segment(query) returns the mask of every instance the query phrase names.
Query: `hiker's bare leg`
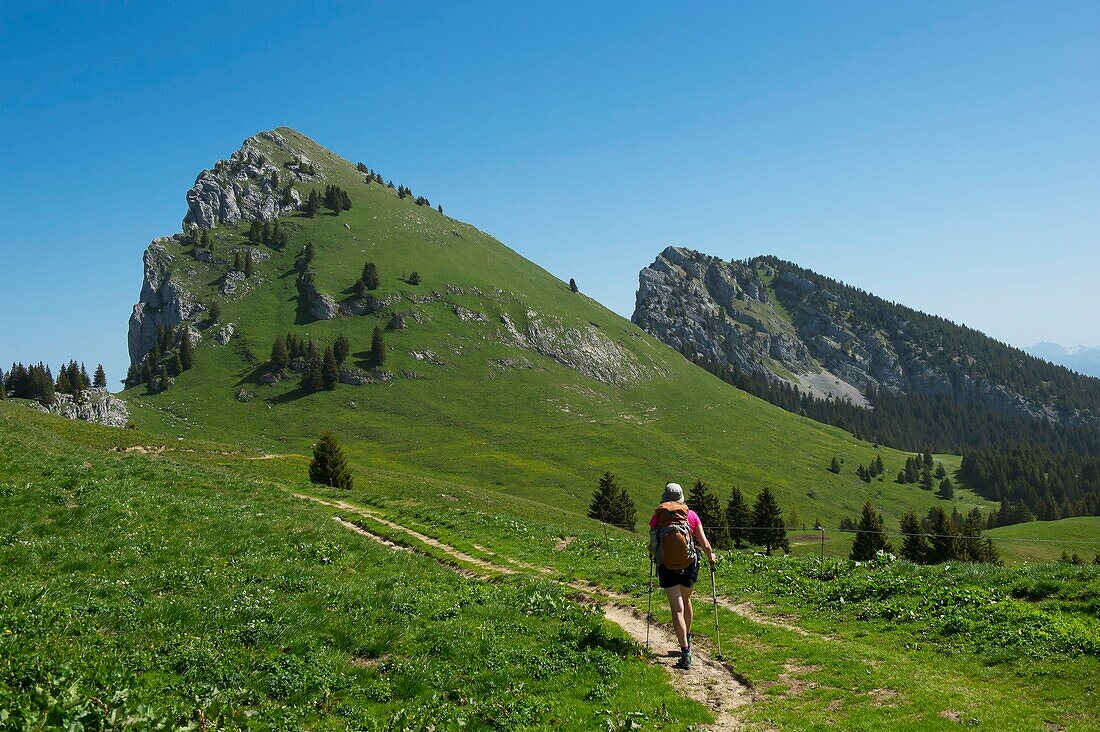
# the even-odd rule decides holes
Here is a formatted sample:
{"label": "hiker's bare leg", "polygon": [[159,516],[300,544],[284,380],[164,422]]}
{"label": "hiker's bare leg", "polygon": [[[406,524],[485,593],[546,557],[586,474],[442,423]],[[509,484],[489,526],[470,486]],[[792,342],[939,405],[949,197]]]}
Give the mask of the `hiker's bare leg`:
{"label": "hiker's bare leg", "polygon": [[687,647],[687,627],[685,624],[683,597],[679,585],[665,589],[668,596],[674,629],[681,649]]}
{"label": "hiker's bare leg", "polygon": [[682,599],[684,611],[685,641],[681,644],[686,646],[686,635],[690,634],[692,625],[693,615],[693,607],[691,601],[691,596],[694,589],[681,586],[679,588]]}

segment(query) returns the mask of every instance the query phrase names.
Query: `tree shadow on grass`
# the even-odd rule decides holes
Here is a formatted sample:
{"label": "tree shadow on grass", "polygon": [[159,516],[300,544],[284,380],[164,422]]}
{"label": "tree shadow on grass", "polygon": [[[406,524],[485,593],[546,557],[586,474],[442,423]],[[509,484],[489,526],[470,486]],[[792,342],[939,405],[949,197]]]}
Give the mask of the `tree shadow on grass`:
{"label": "tree shadow on grass", "polygon": [[270,370],[268,363],[262,363],[252,369],[236,382],[236,386],[242,386],[247,384],[256,385],[262,385],[259,378]]}
{"label": "tree shadow on grass", "polygon": [[297,304],[295,318],[295,325],[306,325],[318,321],[309,310],[304,298],[300,296],[296,296],[287,300],[289,302],[296,300]]}
{"label": "tree shadow on grass", "polygon": [[280,404],[293,403],[312,394],[299,386],[293,390],[284,394],[279,395],[268,398],[265,401],[270,404]]}

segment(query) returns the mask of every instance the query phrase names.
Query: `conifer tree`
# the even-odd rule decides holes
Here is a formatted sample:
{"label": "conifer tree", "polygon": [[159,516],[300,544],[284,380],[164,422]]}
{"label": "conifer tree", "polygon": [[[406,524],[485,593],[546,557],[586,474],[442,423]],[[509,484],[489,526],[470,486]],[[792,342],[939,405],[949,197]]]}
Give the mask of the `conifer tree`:
{"label": "conifer tree", "polygon": [[569,287],[571,292],[575,293],[579,292],[579,289],[574,278],[570,278],[569,283]]}
{"label": "conifer tree", "polygon": [[377,289],[380,284],[380,277],[376,265],[372,262],[365,262],[363,269],[361,279],[367,289],[372,291]]}
{"label": "conifer tree", "polygon": [[284,370],[289,366],[290,356],[285,337],[280,335],[276,337],[272,347],[270,361],[273,370],[277,372]]}
{"label": "conifer tree", "polygon": [[81,361],[80,368],[80,389],[83,390],[88,389],[91,385],[91,381],[86,371],[85,364]]}
{"label": "conifer tree", "polygon": [[382,331],[380,327],[376,326],[373,331],[370,353],[371,360],[376,367],[383,367],[385,360],[385,346]]}
{"label": "conifer tree", "polygon": [[319,356],[308,357],[305,373],[304,371],[301,386],[302,390],[308,393],[314,393],[324,389],[323,361]]}
{"label": "conifer tree", "polygon": [[243,268],[241,256],[239,252],[235,252],[234,256],[234,260],[232,270],[240,272],[243,271]]}
{"label": "conifer tree", "polygon": [[62,366],[59,371],[55,385],[55,391],[58,393],[72,394],[74,390],[70,379],[68,370]]}
{"label": "conifer tree", "polygon": [[191,337],[189,328],[185,327],[182,330],[179,351],[179,355],[182,365],[183,370],[188,370],[192,368],[194,357],[194,346]]}
{"label": "conifer tree", "polygon": [[910,509],[903,516],[900,523],[900,530],[903,535],[902,545],[900,550],[901,556],[911,562],[918,564],[927,563],[930,549],[927,544],[924,530],[914,511]]}
{"label": "conifer tree", "polygon": [[744,542],[749,541],[750,531],[747,527],[751,525],[752,517],[750,509],[741,491],[736,485],[731,488],[730,498],[726,508],[726,513],[725,517],[728,535],[734,547],[738,549],[742,548]]}
{"label": "conifer tree", "polygon": [[315,259],[316,251],[314,244],[308,241],[304,249],[303,258],[307,266]]}
{"label": "conifer tree", "polygon": [[208,308],[208,322],[212,325],[216,324],[220,321],[221,315],[221,308],[219,300],[212,300]]}
{"label": "conifer tree", "polygon": [[443,214],[443,208],[441,204],[439,205],[438,205],[437,209],[440,214]]}
{"label": "conifer tree", "polygon": [[752,515],[752,529],[750,533],[750,539],[753,544],[765,547],[765,553],[769,555],[773,549],[781,548],[788,553],[790,549],[789,542],[786,536],[785,526],[781,510],[769,488],[765,486],[754,503]]}
{"label": "conifer tree", "polygon": [[934,465],[934,462],[932,454],[929,450],[925,450],[923,457],[923,464],[925,468],[931,471]]}
{"label": "conifer tree", "polygon": [[346,459],[332,431],[325,431],[314,448],[313,456],[309,469],[309,477],[311,482],[342,489],[349,490],[353,487],[353,479]]}
{"label": "conifer tree", "polygon": [[253,257],[251,252],[247,252],[246,256],[244,272],[246,278],[252,277],[254,273],[254,262]]}
{"label": "conifer tree", "polygon": [[937,463],[934,474],[934,478],[938,480],[943,480],[947,475],[946,470],[942,463]]}
{"label": "conifer tree", "polygon": [[945,500],[953,500],[953,486],[949,478],[945,477],[940,483],[937,493],[938,497]]}
{"label": "conifer tree", "polygon": [[107,382],[105,371],[102,364],[98,364],[93,379],[93,385],[97,388],[106,388]]}
{"label": "conifer tree", "polygon": [[588,517],[606,523],[611,523],[614,501],[617,490],[614,475],[606,471],[598,482],[598,486],[594,492],[588,510]]}
{"label": "conifer tree", "polygon": [[869,500],[863,507],[857,527],[857,532],[850,555],[850,559],[858,561],[867,561],[875,558],[877,551],[892,553],[893,549],[886,537],[884,524],[881,516],[875,510]]}
{"label": "conifer tree", "polygon": [[839,474],[841,470],[841,466],[838,457],[834,456],[831,461],[830,465],[828,469],[831,472],[835,474]]}
{"label": "conifer tree", "polygon": [[147,357],[141,369],[141,383],[149,383],[153,376],[152,359]]}
{"label": "conifer tree", "polygon": [[170,362],[170,374],[168,375],[175,377],[181,375],[184,369],[182,361],[179,352],[176,352]]}
{"label": "conifer tree", "polygon": [[414,286],[421,284],[421,278],[417,271],[413,270],[408,276],[407,283]]}
{"label": "conifer tree", "polygon": [[342,366],[350,354],[350,343],[348,339],[345,335],[341,334],[336,338],[333,349],[337,364]]}
{"label": "conifer tree", "polygon": [[955,559],[957,555],[956,550],[956,533],[954,527],[943,508],[935,505],[930,511],[928,516],[929,522],[929,538],[931,546],[928,556],[930,563],[936,564]]}
{"label": "conifer tree", "polygon": [[313,218],[321,206],[321,201],[316,189],[311,189],[304,204],[303,209],[307,216]]}
{"label": "conifer tree", "polygon": [[921,487],[926,490],[931,490],[932,486],[932,479],[931,472],[927,465],[922,468],[921,477]]}
{"label": "conifer tree", "polygon": [[339,367],[331,347],[327,347],[324,352],[322,370],[323,388],[326,390],[334,390],[339,380]]}
{"label": "conifer tree", "polygon": [[877,476],[883,474],[885,469],[883,462],[880,455],[876,455],[875,459],[872,463],[871,467],[872,475]]}
{"label": "conifer tree", "polygon": [[588,517],[634,532],[637,521],[635,504],[627,491],[619,485],[614,475],[607,471],[600,479],[589,506]]}
{"label": "conifer tree", "polygon": [[702,480],[696,480],[693,486],[689,491],[686,501],[688,507],[698,515],[713,546],[719,549],[728,549],[730,543],[724,513],[717,495]]}

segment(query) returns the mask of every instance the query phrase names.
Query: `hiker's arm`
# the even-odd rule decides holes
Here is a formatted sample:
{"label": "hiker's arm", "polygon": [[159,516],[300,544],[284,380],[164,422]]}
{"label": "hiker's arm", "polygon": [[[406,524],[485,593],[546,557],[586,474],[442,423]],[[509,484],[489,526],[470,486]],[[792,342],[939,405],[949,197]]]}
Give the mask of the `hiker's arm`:
{"label": "hiker's arm", "polygon": [[715,562],[715,556],[711,545],[706,536],[701,524],[697,524],[695,531],[695,539],[697,544],[702,547],[704,553],[712,564]]}

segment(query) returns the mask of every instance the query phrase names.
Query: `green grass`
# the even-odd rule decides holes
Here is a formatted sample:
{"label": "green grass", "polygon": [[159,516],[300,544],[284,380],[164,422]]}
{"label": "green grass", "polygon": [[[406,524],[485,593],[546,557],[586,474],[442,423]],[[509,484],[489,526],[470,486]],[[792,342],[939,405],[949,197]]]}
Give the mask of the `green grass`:
{"label": "green grass", "polygon": [[190,461],[109,450],[127,447],[135,433],[92,428],[38,415],[15,405],[0,407],[0,564],[0,729],[173,729],[187,724],[268,729],[424,729],[430,722],[442,728],[513,729],[590,729],[594,720],[635,718],[679,729],[708,718],[706,709],[675,694],[660,671],[646,664],[625,636],[551,583],[528,577],[505,578],[493,584],[467,580],[424,556],[394,553],[341,528],[317,508],[267,484],[203,461],[218,454],[193,445]]}
{"label": "green grass", "polygon": [[[303,483],[305,460],[293,455],[270,458],[210,442],[161,440],[134,430],[109,430],[42,415],[15,404],[0,406],[3,524],[0,561],[16,570],[0,579],[0,709],[57,708],[58,720],[93,713],[93,696],[146,722],[184,723],[202,712],[228,726],[388,729],[408,715],[412,727],[461,715],[475,727],[523,728],[533,716],[548,727],[591,728],[593,720],[638,718],[645,728],[675,729],[705,718],[704,710],[677,697],[620,635],[565,597],[553,579],[582,580],[630,595],[644,608],[647,577],[642,535],[604,528],[575,512],[514,495],[432,478],[407,480],[357,468],[358,488],[337,493]],[[717,577],[721,597],[755,604],[758,613],[805,629],[807,636],[719,610],[725,660],[754,688],[755,701],[740,714],[748,729],[945,729],[954,725],[941,712],[994,729],[1034,729],[1048,722],[1070,729],[1089,729],[1098,694],[1095,683],[1100,647],[1100,567],[1053,564],[1012,567],[871,565],[726,552]],[[489,585],[462,579],[422,554],[391,552],[338,526],[328,515],[356,516],[289,497],[292,490],[342,497],[489,561],[520,569],[509,558],[552,569],[551,576],[509,576]],[[696,603],[698,638],[714,640],[705,584]],[[368,519],[368,527],[414,547],[418,543]],[[660,595],[653,604],[660,621],[669,619]],[[135,445],[153,453],[124,452]]]}
{"label": "green grass", "polygon": [[1091,561],[1100,554],[1100,516],[1070,518],[1054,521],[1037,521],[995,528],[987,532],[990,537],[994,538],[1001,552],[1011,561],[1047,561],[1059,559],[1063,552],[1069,555],[1077,554],[1086,561]]}
{"label": "green grass", "polygon": [[[887,481],[864,484],[854,474],[855,466],[881,454],[889,477],[902,469],[906,454],[857,441],[845,432],[784,411],[730,387],[584,295],[571,293],[567,285],[474,227],[415,204],[378,184],[364,184],[352,166],[292,131],[280,129],[325,166],[329,178],[350,190],[354,208],[337,216],[285,217],[295,229],[290,246],[261,264],[247,294],[224,304],[222,321],[235,323],[239,335],[224,348],[205,338],[197,350],[196,365],[167,393],[151,397],[140,387],[125,392],[139,427],[167,438],[207,438],[262,451],[306,453],[321,429],[333,429],[362,471],[404,481],[435,479],[531,499],[556,508],[583,512],[600,473],[614,471],[640,505],[649,505],[667,480],[710,482],[725,501],[730,485],[739,485],[751,497],[768,484],[786,509],[796,508],[807,526],[820,519],[827,527],[856,514],[867,499],[878,505],[892,527],[909,506],[923,514],[931,505],[990,508],[994,505],[961,488],[954,502],[941,502],[929,492]],[[256,384],[276,335],[290,331],[330,344],[342,332],[352,340],[355,365],[363,365],[373,327],[386,324],[393,310],[419,315],[405,330],[387,333],[387,368],[398,376],[388,383],[303,396],[294,380],[271,387]],[[642,376],[617,384],[604,383],[509,341],[499,317],[506,314],[523,330],[530,310],[543,323],[580,330],[593,326],[635,364]],[[298,324],[293,256],[308,241],[315,243],[317,286],[341,299],[368,258],[379,266],[382,282],[376,296],[401,295],[402,301],[378,315]],[[224,269],[194,261],[187,247],[172,247],[174,276],[201,300],[211,299]],[[242,230],[222,227],[215,232],[219,250],[243,243]],[[486,322],[461,322],[452,311],[455,304],[486,314]],[[444,366],[416,360],[410,352],[432,350]],[[402,275],[416,269],[424,279],[417,288],[403,283]],[[840,476],[825,471],[834,454],[846,462]],[[442,300],[418,305],[410,299],[440,292]],[[235,399],[242,386],[256,395],[249,403]],[[522,358],[530,368],[501,366]],[[422,378],[404,378],[406,370]]]}

